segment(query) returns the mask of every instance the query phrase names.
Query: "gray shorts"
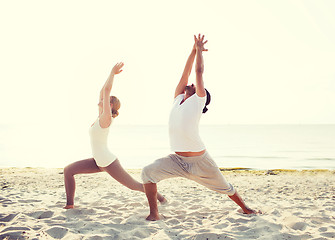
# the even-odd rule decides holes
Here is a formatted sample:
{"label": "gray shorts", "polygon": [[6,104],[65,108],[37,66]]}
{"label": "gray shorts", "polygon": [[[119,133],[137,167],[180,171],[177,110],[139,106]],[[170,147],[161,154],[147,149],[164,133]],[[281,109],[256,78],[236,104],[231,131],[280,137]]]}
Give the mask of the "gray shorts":
{"label": "gray shorts", "polygon": [[231,184],[227,182],[214,161],[206,151],[203,155],[194,157],[185,157],[175,154],[171,154],[166,157],[158,159],[153,163],[143,168],[142,173],[142,179],[144,184],[149,183],[157,183],[162,180],[169,178],[178,177],[183,177],[194,181],[212,190],[231,196],[235,194],[235,189]]}

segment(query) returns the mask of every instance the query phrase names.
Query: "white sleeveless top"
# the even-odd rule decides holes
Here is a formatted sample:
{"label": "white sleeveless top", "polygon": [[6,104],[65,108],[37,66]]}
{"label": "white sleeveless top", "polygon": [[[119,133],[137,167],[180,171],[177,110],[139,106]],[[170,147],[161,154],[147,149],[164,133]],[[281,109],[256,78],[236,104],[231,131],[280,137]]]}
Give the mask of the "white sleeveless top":
{"label": "white sleeveless top", "polygon": [[204,107],[206,102],[206,97],[200,97],[195,93],[190,97],[185,100],[182,104],[180,104],[184,98],[184,94],[181,94],[176,97],[170,114],[169,121],[169,130],[170,142],[171,150],[175,152],[197,152],[205,150],[205,146],[201,139],[199,135],[199,123],[202,113]]}
{"label": "white sleeveless top", "polygon": [[[96,162],[99,167],[106,167],[111,164],[111,163],[117,159],[117,157],[109,151],[108,146],[108,139],[109,129],[111,125],[107,128],[101,128],[101,127],[99,123],[99,117],[91,127],[90,126],[89,132],[91,145],[92,155]],[[112,120],[113,122],[113,117]]]}

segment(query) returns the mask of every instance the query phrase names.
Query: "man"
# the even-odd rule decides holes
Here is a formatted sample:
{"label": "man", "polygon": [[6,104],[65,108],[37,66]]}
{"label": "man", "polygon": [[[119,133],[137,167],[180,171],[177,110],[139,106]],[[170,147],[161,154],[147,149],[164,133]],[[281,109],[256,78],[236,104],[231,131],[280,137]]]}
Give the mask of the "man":
{"label": "man", "polygon": [[[188,59],[181,79],[176,89],[173,107],[170,114],[169,123],[169,130],[171,150],[176,153],[163,158],[159,159],[144,168],[142,172],[142,178],[150,209],[150,215],[145,219],[153,221],[160,219],[157,203],[157,187],[156,183],[164,179],[175,177],[184,177],[195,181],[215,191],[226,194],[236,203],[240,206],[245,214],[251,214],[257,212],[247,207],[232,185],[227,182],[221,173],[217,165],[207,152],[205,147],[199,135],[198,128],[201,114],[207,111],[206,105],[210,103],[210,96],[208,92],[204,87],[203,75],[204,67],[202,52],[208,50],[203,47],[208,42],[204,40],[204,36],[199,35],[194,37],[195,42],[191,53]],[[196,86],[192,85],[187,85],[189,76],[196,56],[196,64],[195,68],[196,74]]]}

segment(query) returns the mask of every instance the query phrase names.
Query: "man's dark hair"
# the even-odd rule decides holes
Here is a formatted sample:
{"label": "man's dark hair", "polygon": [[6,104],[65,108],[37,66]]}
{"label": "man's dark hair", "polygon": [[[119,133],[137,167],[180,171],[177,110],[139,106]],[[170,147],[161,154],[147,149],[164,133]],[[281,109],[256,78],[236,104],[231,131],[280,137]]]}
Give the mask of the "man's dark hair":
{"label": "man's dark hair", "polygon": [[208,111],[207,106],[208,105],[209,105],[211,100],[211,96],[207,89],[205,89],[206,93],[206,100],[205,107],[203,109],[202,113],[206,113]]}

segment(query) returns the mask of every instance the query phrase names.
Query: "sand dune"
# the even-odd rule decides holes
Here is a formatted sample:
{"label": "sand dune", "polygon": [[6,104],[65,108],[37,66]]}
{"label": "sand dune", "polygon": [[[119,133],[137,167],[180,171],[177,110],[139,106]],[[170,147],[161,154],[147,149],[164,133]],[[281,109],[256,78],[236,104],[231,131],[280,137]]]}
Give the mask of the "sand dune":
{"label": "sand dune", "polygon": [[[148,205],[144,194],[132,191],[122,186],[105,173],[76,176],[77,187],[76,200],[76,208],[67,210],[63,209],[65,198],[62,169],[22,168],[5,168],[0,170],[0,186],[1,190],[0,201],[0,239],[87,239],[91,240],[106,239],[190,239],[194,240],[221,239],[328,239],[335,238],[335,171],[232,171],[224,172],[225,176],[236,188],[249,206],[263,211],[262,215],[247,216],[238,212],[238,207],[226,196],[209,190],[191,181],[179,178],[165,180],[158,185],[160,192],[168,198],[169,203],[160,206],[160,212],[163,216],[163,220],[155,222],[149,222],[144,220],[148,213]],[[140,179],[140,170],[132,170],[131,173],[136,179]]]}

